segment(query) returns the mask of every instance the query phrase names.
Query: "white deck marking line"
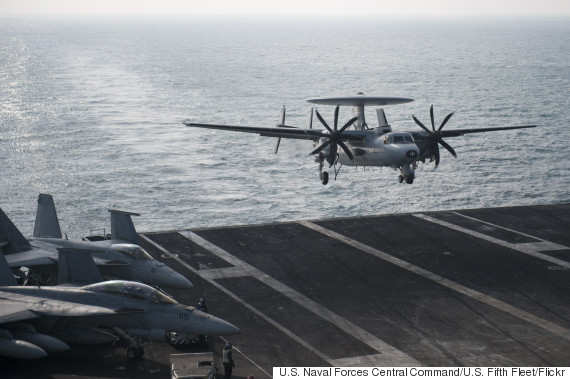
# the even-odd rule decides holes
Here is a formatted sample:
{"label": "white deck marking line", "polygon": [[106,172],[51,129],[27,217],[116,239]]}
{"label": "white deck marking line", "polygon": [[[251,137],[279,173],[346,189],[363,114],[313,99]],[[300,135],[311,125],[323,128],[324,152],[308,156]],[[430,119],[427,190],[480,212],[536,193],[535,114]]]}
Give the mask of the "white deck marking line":
{"label": "white deck marking line", "polygon": [[541,238],[531,235],[522,232],[498,225],[482,220],[456,212],[450,212],[452,213],[465,218],[497,228],[505,230],[514,233],[527,237],[540,241],[540,242],[515,243],[515,245],[520,247],[520,248],[535,252],[544,251],[570,250],[570,247],[569,247],[545,240]]}
{"label": "white deck marking line", "polygon": [[213,280],[227,278],[241,277],[246,276],[250,276],[250,274],[236,267],[226,267],[228,268],[210,269],[200,269],[199,274],[201,277],[206,278]]}
{"label": "white deck marking line", "polygon": [[384,260],[397,266],[421,276],[462,294],[533,324],[552,333],[563,337],[570,340],[570,330],[531,314],[499,300],[467,287],[410,263],[335,232],[308,221],[298,221],[298,223],[327,236],[338,240],[364,252]]}
{"label": "white deck marking line", "polygon": [[[276,322],[270,318],[224,287],[213,280],[206,277],[202,278],[205,280],[252,312],[294,340],[313,353],[332,365],[332,361],[330,358],[313,347],[289,330]],[[166,249],[143,234],[138,234],[144,239],[162,252],[168,255],[182,265],[195,274],[200,276],[200,271],[194,268],[181,259],[176,255],[171,253]],[[265,372],[258,364],[254,364],[260,369]],[[272,375],[267,375],[272,379]],[[242,351],[242,355],[246,355]],[[254,361],[248,358],[252,362]]]}
{"label": "white deck marking line", "polygon": [[[179,233],[205,249],[241,269],[249,273],[258,280],[292,300],[303,307],[374,349],[381,353],[382,361],[376,360],[376,364],[393,367],[398,366],[421,366],[421,363],[399,350],[383,341],[370,333],[325,307],[310,299],[279,281],[261,271],[190,231],[180,231]],[[333,365],[335,361],[327,358],[327,361]]]}
{"label": "white deck marking line", "polygon": [[473,236],[498,245],[509,248],[516,251],[533,256],[533,257],[538,258],[565,268],[570,269],[570,262],[565,261],[536,251],[533,247],[536,246],[536,243],[530,243],[530,245],[526,243],[511,243],[459,226],[422,214],[414,214],[414,216],[427,221],[438,224],[463,233]]}
{"label": "white deck marking line", "polygon": [[341,367],[364,367],[379,366],[373,363],[381,359],[381,355],[379,354],[377,355],[373,355],[353,357],[336,359],[334,361],[334,366]]}

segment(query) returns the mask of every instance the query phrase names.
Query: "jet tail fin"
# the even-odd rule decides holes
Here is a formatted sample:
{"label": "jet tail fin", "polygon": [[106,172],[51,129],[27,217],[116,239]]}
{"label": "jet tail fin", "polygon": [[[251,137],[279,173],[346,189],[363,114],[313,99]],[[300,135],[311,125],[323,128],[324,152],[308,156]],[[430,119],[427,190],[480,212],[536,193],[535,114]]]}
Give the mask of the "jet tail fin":
{"label": "jet tail fin", "polygon": [[5,257],[0,250],[0,286],[15,286],[19,285],[15,278]]}
{"label": "jet tail fin", "polygon": [[58,278],[59,284],[69,284],[86,285],[104,281],[103,277],[94,262],[91,253],[88,251],[64,248],[60,248],[58,251]]}
{"label": "jet tail fin", "polygon": [[139,244],[139,238],[131,218],[131,215],[140,216],[140,214],[136,213],[122,211],[110,209],[108,210],[111,214],[111,240],[120,240],[135,244]]}
{"label": "jet tail fin", "polygon": [[6,214],[5,214],[0,207],[0,248],[4,254],[10,254],[18,252],[26,251],[31,249],[31,245],[12,222]]}
{"label": "jet tail fin", "polygon": [[34,229],[33,236],[39,238],[62,238],[62,235],[55,206],[52,195],[46,194],[40,194],[38,198],[38,204]]}

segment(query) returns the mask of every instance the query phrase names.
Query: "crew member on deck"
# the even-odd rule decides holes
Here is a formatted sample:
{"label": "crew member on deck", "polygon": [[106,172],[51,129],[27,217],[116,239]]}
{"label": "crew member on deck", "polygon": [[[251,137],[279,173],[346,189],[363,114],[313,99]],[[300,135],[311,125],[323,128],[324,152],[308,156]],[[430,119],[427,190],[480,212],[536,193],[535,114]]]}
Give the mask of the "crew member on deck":
{"label": "crew member on deck", "polygon": [[235,367],[235,364],[233,358],[233,353],[232,346],[230,342],[226,342],[226,344],[223,350],[223,364],[225,372],[225,379],[231,379],[232,371],[233,367]]}

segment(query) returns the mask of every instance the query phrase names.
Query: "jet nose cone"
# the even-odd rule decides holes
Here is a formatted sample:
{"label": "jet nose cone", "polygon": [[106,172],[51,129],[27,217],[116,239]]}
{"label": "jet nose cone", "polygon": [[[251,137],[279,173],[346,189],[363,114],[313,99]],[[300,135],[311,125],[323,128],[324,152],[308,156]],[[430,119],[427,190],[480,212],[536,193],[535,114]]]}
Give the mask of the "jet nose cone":
{"label": "jet nose cone", "polygon": [[154,273],[152,282],[160,287],[164,287],[184,289],[188,289],[193,288],[192,282],[184,276],[165,265]]}
{"label": "jet nose cone", "polygon": [[241,330],[232,324],[226,321],[211,315],[207,315],[203,324],[203,334],[213,336],[226,336],[233,335],[241,333]]}
{"label": "jet nose cone", "polygon": [[189,289],[194,287],[191,281],[182,275],[177,272],[172,270],[172,271],[168,276],[168,282],[171,283],[167,285],[170,287],[184,289]]}

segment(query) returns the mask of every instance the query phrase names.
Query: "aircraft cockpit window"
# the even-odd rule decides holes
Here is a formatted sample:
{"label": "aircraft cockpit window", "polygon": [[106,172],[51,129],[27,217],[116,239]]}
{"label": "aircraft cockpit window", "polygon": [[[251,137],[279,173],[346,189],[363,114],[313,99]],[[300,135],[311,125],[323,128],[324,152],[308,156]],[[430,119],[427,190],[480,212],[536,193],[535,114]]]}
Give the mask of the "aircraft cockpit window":
{"label": "aircraft cockpit window", "polygon": [[399,144],[409,144],[414,143],[413,138],[410,134],[406,133],[403,133],[399,134],[392,134],[389,138],[388,143]]}
{"label": "aircraft cockpit window", "polygon": [[152,303],[157,303],[172,304],[176,303],[176,301],[159,291],[149,286],[140,283],[134,282],[128,282],[123,289],[123,296],[148,301]]}
{"label": "aircraft cockpit window", "polygon": [[115,244],[110,247],[111,249],[128,255],[135,259],[140,260],[151,260],[153,259],[144,249],[137,245],[131,244]]}
{"label": "aircraft cockpit window", "polygon": [[89,285],[84,287],[87,290],[95,292],[100,292],[118,295],[121,295],[124,287],[125,283],[124,281],[105,281],[107,282],[102,282]]}
{"label": "aircraft cockpit window", "polygon": [[147,285],[136,282],[130,282],[119,280],[112,280],[114,281],[109,281],[92,284],[84,287],[84,289],[89,291],[107,293],[119,296],[147,301],[153,303],[172,304],[176,304],[176,301],[165,294]]}

